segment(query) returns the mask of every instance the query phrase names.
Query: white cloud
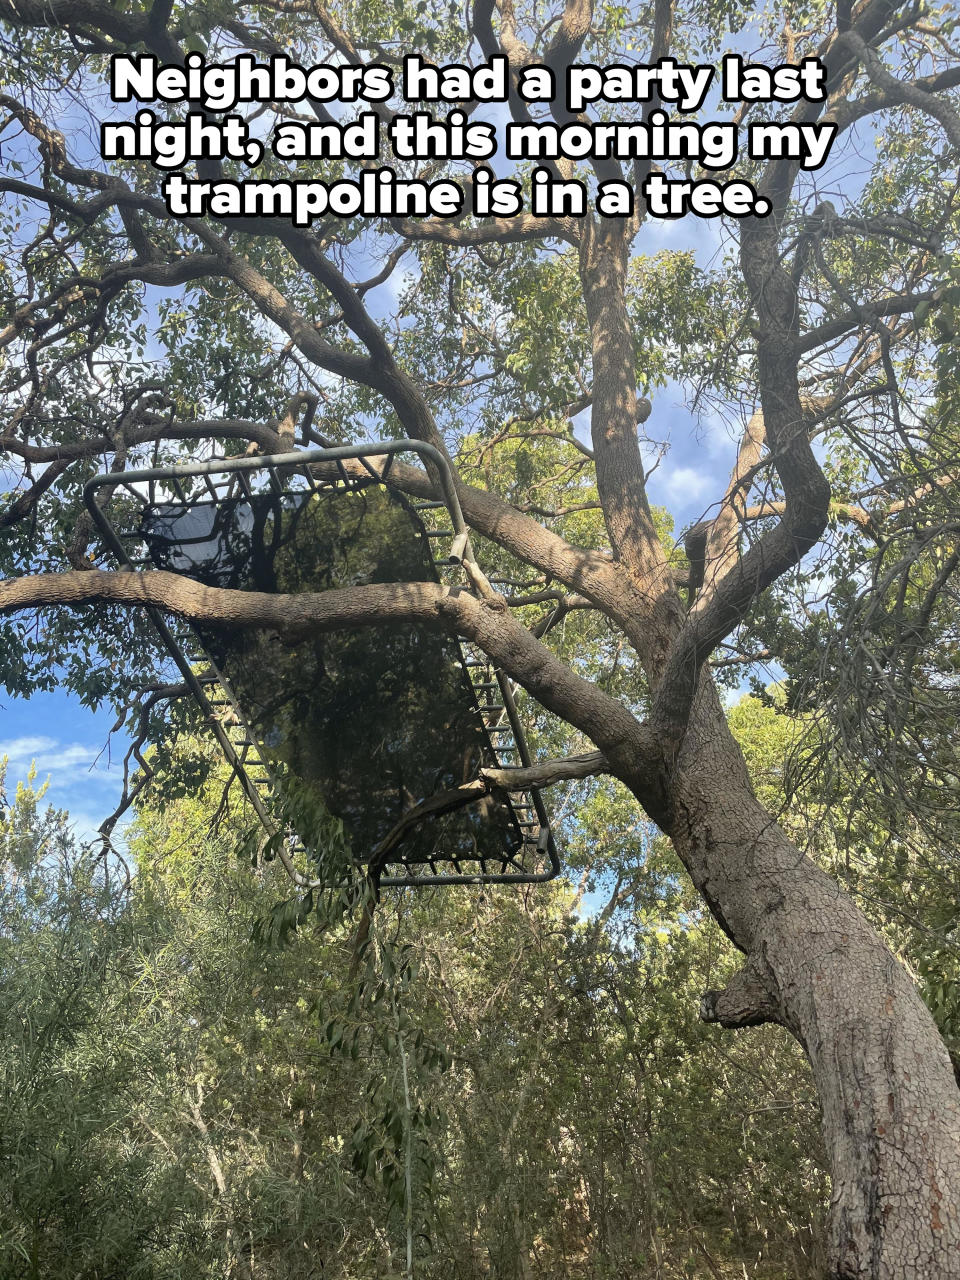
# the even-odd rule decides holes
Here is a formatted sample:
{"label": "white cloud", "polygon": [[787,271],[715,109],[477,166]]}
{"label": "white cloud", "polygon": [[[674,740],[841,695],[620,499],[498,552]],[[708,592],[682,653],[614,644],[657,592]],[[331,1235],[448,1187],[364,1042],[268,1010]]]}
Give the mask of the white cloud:
{"label": "white cloud", "polygon": [[23,735],[0,743],[0,759],[8,758],[7,778],[9,782],[25,777],[31,766],[35,765],[38,779],[42,781],[49,776],[52,784],[59,788],[65,788],[82,783],[87,788],[116,787],[115,779],[93,769],[101,747],[78,742],[62,743],[47,735]]}
{"label": "white cloud", "polygon": [[48,751],[56,746],[56,740],[43,736],[21,736],[7,741],[0,741],[0,758],[5,756],[9,758],[11,764],[25,760],[29,760],[40,753]]}
{"label": "white cloud", "polygon": [[83,844],[99,839],[98,829],[100,824],[108,816],[107,812],[99,812],[87,813],[70,810],[68,816],[68,825],[71,832],[78,843]]}
{"label": "white cloud", "polygon": [[[50,735],[25,734],[0,741],[0,759],[8,758],[5,786],[8,799],[12,798],[16,784],[27,780],[31,766],[35,766],[35,788],[46,787],[41,805],[67,811],[69,828],[79,846],[98,839],[97,829],[118,802],[122,785],[122,771],[118,768],[107,768],[107,753],[102,753],[102,743],[62,742]],[[113,835],[118,845],[124,844],[126,822],[120,821]]]}
{"label": "white cloud", "polygon": [[46,767],[52,771],[74,770],[76,766],[82,765],[88,768],[94,764],[97,754],[97,749],[79,744],[72,744],[55,751],[52,755],[44,756]]}
{"label": "white cloud", "polygon": [[654,250],[660,246],[690,248],[694,250],[701,265],[707,265],[723,244],[723,234],[719,219],[702,219],[692,215],[677,218],[659,219],[649,216],[644,223],[643,234],[651,243]]}
{"label": "white cloud", "polygon": [[653,236],[664,238],[672,235],[681,228],[681,219],[675,218],[659,218],[649,214],[644,223],[645,230]]}
{"label": "white cloud", "polygon": [[417,283],[421,274],[419,268],[405,267],[401,270],[396,270],[390,273],[382,287],[394,305],[398,303],[403,295]]}
{"label": "white cloud", "polygon": [[662,468],[659,474],[660,486],[672,500],[679,502],[692,502],[698,500],[708,492],[711,482],[708,476],[692,467],[682,465]]}
{"label": "white cloud", "polygon": [[742,424],[725,420],[720,414],[706,414],[700,420],[697,436],[711,457],[732,455],[736,449],[742,429]]}

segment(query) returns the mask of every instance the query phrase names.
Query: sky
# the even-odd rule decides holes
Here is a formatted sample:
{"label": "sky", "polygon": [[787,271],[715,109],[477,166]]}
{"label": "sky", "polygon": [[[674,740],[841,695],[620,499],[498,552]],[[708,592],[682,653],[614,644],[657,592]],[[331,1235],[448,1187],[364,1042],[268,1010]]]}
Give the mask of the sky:
{"label": "sky", "polygon": [[17,781],[25,780],[32,766],[36,766],[36,784],[50,783],[45,799],[56,808],[69,810],[75,835],[83,842],[94,837],[98,825],[114,809],[122,790],[122,758],[125,747],[119,736],[108,744],[109,731],[116,717],[108,710],[93,713],[72,697],[60,691],[36,694],[29,699],[15,699],[4,696],[0,702],[0,758],[8,757],[6,788],[11,797]]}

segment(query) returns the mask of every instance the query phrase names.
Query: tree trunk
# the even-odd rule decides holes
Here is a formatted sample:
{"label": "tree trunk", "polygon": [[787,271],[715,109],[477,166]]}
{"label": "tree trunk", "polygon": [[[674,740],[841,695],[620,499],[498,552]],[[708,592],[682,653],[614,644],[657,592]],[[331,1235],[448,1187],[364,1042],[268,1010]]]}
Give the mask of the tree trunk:
{"label": "tree trunk", "polygon": [[805,1048],[819,1093],[823,1128],[833,1182],[829,1248],[829,1280],[955,1280],[960,1274],[960,1097],[948,1056],[932,1018],[909,977],[849,897],[789,840],[753,795],[741,753],[729,733],[713,684],[703,681],[674,778],[670,834],[680,856],[715,916],[747,958],[743,969],[724,991],[706,993],[703,1018],[734,1028],[775,1020],[788,1028]]}

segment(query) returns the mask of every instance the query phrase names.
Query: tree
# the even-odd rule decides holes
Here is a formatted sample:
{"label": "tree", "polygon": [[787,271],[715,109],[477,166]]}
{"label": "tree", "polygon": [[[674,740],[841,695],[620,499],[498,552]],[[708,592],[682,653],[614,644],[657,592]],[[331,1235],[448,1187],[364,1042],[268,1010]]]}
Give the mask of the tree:
{"label": "tree", "polygon": [[[935,339],[952,349],[957,205],[948,171],[960,139],[953,19],[888,0],[804,8],[788,18],[744,4],[668,3],[627,10],[571,1],[554,14],[477,0],[464,30],[457,11],[287,3],[180,7],[158,0],[148,10],[92,0],[0,0],[7,71],[4,241],[6,456],[23,477],[6,501],[0,590],[6,682],[24,691],[61,676],[94,700],[144,677],[148,653],[136,614],[147,603],[199,622],[272,629],[284,642],[307,633],[408,622],[468,636],[543,707],[596,748],[588,766],[615,776],[672,842],[698,892],[745,960],[737,977],[703,998],[703,1018],[732,1028],[779,1022],[804,1046],[817,1085],[833,1187],[829,1274],[839,1277],[951,1276],[960,1250],[960,1101],[945,1047],[913,983],[856,905],[760,805],[724,718],[710,662],[750,662],[754,635],[789,641],[787,594],[818,586],[798,565],[815,548],[845,557],[836,588],[867,581],[879,550],[902,545],[904,595],[880,664],[910,651],[940,698],[951,691],[926,658],[957,562],[949,495],[957,452],[948,360],[930,359]],[[642,217],[329,220],[304,230],[281,218],[170,218],[147,163],[102,164],[91,147],[90,118],[115,113],[104,92],[107,54],[145,51],[172,65],[200,46],[210,58],[294,52],[301,62],[396,63],[412,47],[437,61],[476,63],[505,52],[513,69],[540,62],[559,75],[574,61],[715,60],[732,31],[761,42],[769,62],[816,54],[826,68],[827,102],[800,102],[786,118],[836,124],[834,161],[846,189],[827,192],[791,157],[743,166],[773,211],[736,222],[722,268],[705,273],[688,250],[641,257],[649,227]],[[204,588],[167,572],[117,573],[106,568],[76,499],[84,476],[203,446],[278,451],[314,439],[316,413],[326,435],[408,435],[455,454],[465,520],[487,545],[506,593],[397,583],[276,597]],[[646,397],[670,376],[744,421],[736,466],[707,515],[686,537],[687,563],[667,545],[649,502],[638,427],[653,432],[661,410]],[[544,600],[612,652],[614,673],[590,669],[535,612]],[[428,473],[397,465],[390,481],[408,495],[436,496]],[[350,161],[298,162],[296,175],[348,173]],[[624,177],[619,161],[595,161],[588,182]],[[569,422],[589,409],[592,446],[581,444]],[[954,756],[939,738],[927,768],[951,769]],[[198,161],[200,178],[232,173],[230,161]],[[531,114],[511,79],[510,109],[518,120]],[[448,167],[433,159],[410,167],[429,179]],[[638,187],[651,168],[641,159],[625,177]],[[878,599],[890,586],[882,571],[866,590]]]}

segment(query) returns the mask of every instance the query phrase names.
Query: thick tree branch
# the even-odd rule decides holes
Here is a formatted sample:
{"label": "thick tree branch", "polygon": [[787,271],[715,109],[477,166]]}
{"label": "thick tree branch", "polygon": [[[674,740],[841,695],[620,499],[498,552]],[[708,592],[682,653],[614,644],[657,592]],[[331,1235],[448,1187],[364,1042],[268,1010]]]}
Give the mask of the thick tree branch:
{"label": "thick tree branch", "polygon": [[[797,348],[799,354],[804,354],[840,337],[848,331],[863,325],[863,309],[856,311],[847,311],[806,331],[798,337]],[[944,290],[939,287],[915,293],[895,295],[868,302],[870,314],[879,317],[913,313],[920,304],[932,305],[940,302]]]}
{"label": "thick tree branch", "polygon": [[18,496],[5,511],[0,512],[0,529],[11,527],[30,515],[35,509],[40,498],[52,485],[69,464],[65,461],[54,461],[26,491]]}
{"label": "thick tree branch", "polygon": [[874,49],[869,47],[859,32],[850,32],[848,39],[850,46],[861,60],[871,81],[892,100],[902,102],[921,110],[935,119],[941,124],[952,147],[960,151],[960,116],[947,99],[916,84],[900,80],[887,70]]}
{"label": "thick tree branch", "polygon": [[544,787],[560,781],[580,779],[611,771],[601,751],[560,760],[548,760],[526,768],[481,769],[476,779],[427,797],[406,810],[370,854],[369,867],[373,872],[384,865],[410,829],[429,817],[436,817],[476,803],[494,791],[523,791],[530,787]]}
{"label": "thick tree branch", "polygon": [[642,602],[639,614],[642,632],[638,651],[652,673],[660,664],[679,625],[681,608],[668,562],[656,529],[645,488],[645,474],[636,429],[650,409],[637,398],[634,340],[625,300],[626,270],[626,233],[591,224],[580,251],[580,271],[592,340],[593,360],[593,394],[591,428],[599,495],[614,556],[625,567]]}
{"label": "thick tree branch", "polygon": [[703,552],[703,570],[700,576],[704,593],[713,592],[739,556],[739,537],[749,479],[762,458],[766,435],[762,411],[756,411],[749,419],[744,429],[737,457],[719,513],[707,527]]}
{"label": "thick tree branch", "polygon": [[98,30],[125,44],[135,45],[149,37],[149,17],[146,13],[130,14],[97,0],[0,0],[0,17],[16,27],[23,26],[44,27],[56,30],[67,29],[83,35],[89,29]]}
{"label": "thick tree branch", "polygon": [[[258,445],[264,453],[284,451],[283,441],[275,425],[238,419],[213,419],[171,424],[164,418],[125,431],[122,436],[128,447],[159,441],[235,439],[249,441]],[[0,436],[0,449],[21,458],[27,463],[41,463],[53,461],[71,462],[79,459],[96,457],[112,450],[116,444],[115,436],[100,435],[89,438],[48,445],[31,445],[14,436]]]}
{"label": "thick tree branch", "polygon": [[[866,0],[853,11],[851,24],[842,24],[845,29],[831,32],[816,52],[826,69],[826,84],[829,98],[841,97],[850,86],[860,63],[860,48],[876,38],[903,7],[903,0]],[[786,158],[768,162],[757,191],[771,200],[773,221],[778,224],[782,219],[800,169],[800,159]],[[793,112],[792,120],[798,123],[816,121],[824,113],[825,103],[821,101],[810,103],[801,101]]]}
{"label": "thick tree branch", "polygon": [[798,380],[798,307],[796,285],[780,261],[775,224],[769,219],[756,223],[744,222],[741,231],[741,265],[758,321],[758,365],[763,423],[786,499],[780,522],[695,602],[671,651],[658,685],[651,719],[666,746],[679,751],[703,666],[713,648],[738,625],[757,596],[797,562],[820,539],[829,518],[830,487],[810,446]]}
{"label": "thick tree branch", "polygon": [[[467,524],[521,560],[583,595],[621,627],[639,653],[648,640],[643,621],[650,612],[650,598],[636,585],[625,570],[600,551],[575,546],[493,493],[460,483],[458,494]],[[422,470],[402,463],[394,463],[390,472],[390,484],[406,494],[437,501],[441,495],[429,476]],[[344,463],[348,470],[361,475],[359,464]]]}
{"label": "thick tree branch", "polygon": [[783,1023],[783,1017],[777,1000],[772,993],[770,982],[761,975],[760,967],[749,959],[745,966],[735,974],[725,988],[706,992],[701,1001],[700,1017],[706,1023],[717,1023],[725,1028],[734,1029],[755,1026],[770,1022]]}

